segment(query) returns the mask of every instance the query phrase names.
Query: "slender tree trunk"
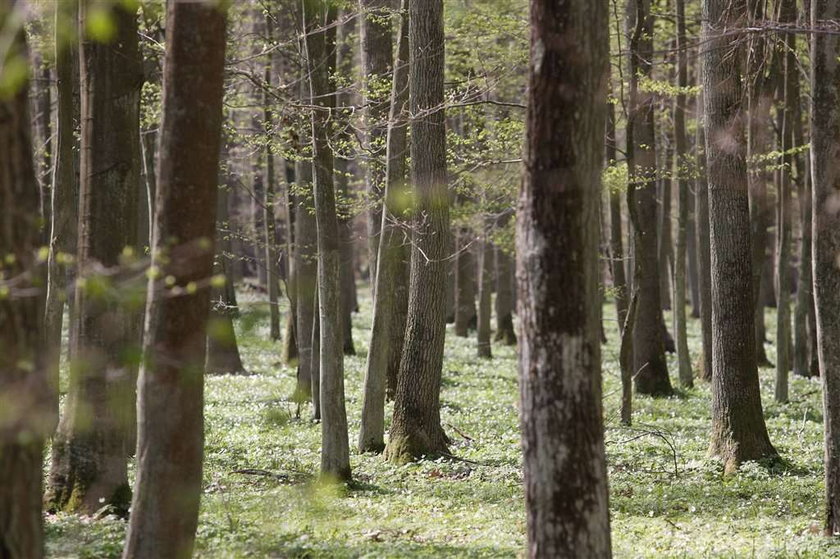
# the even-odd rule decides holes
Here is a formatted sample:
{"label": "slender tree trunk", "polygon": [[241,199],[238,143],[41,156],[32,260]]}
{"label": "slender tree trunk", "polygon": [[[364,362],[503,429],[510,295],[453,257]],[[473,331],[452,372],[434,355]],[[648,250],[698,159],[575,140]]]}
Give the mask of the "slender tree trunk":
{"label": "slender tree trunk", "polygon": [[[840,217],[836,202],[840,188],[840,171],[836,156],[840,148],[840,68],[836,65],[840,53],[840,37],[830,33],[816,33],[811,39],[811,81],[812,101],[810,118],[813,189],[813,258],[814,292],[816,303],[817,341],[820,371],[823,381],[823,398],[825,418],[825,492],[826,500],[825,533],[829,536],[840,535],[840,270],[837,266],[837,256],[840,251]],[[840,0],[812,0],[811,27],[818,27],[835,24],[840,18]]]}
{"label": "slender tree trunk", "polygon": [[[14,287],[0,298],[0,385],[0,407],[3,411],[0,421],[0,557],[12,559],[39,559],[44,556],[44,541],[42,507],[42,469],[44,441],[55,423],[56,404],[41,351],[41,328],[43,324],[38,297],[16,293]],[[4,279],[18,278],[25,273],[33,273],[36,281],[42,276],[35,259],[39,238],[39,188],[34,169],[27,79],[15,90],[0,97],[0,159],[3,163],[0,181],[0,254],[6,255],[0,271]],[[0,62],[1,68],[14,57],[27,55],[23,30],[12,36],[10,48]],[[8,30],[7,19],[15,8],[13,0],[0,0],[0,28]],[[32,287],[25,281],[21,288]]]}
{"label": "slender tree trunk", "polygon": [[468,337],[470,328],[475,326],[476,315],[475,292],[475,262],[473,258],[472,246],[473,240],[470,230],[466,228],[460,228],[457,234],[457,249],[455,271],[456,306],[455,313],[455,335],[461,337]]}
{"label": "slender tree trunk", "polygon": [[608,3],[603,0],[576,0],[562,4],[543,0],[531,0],[531,67],[528,90],[527,145],[517,221],[517,273],[520,298],[518,308],[522,323],[520,358],[521,416],[529,557],[611,557],[611,549],[601,395],[600,310],[598,284],[598,205],[603,158],[604,98],[608,81]]}
{"label": "slender tree trunk", "polygon": [[[610,264],[617,316],[620,331],[623,331],[628,308],[629,297],[624,265],[623,231],[621,209],[621,194],[618,189],[612,189],[609,193],[610,223]],[[616,160],[616,144],[615,107],[613,103],[608,103],[607,109],[606,158],[607,165],[613,165]]]}
{"label": "slender tree trunk", "polygon": [[[265,167],[263,221],[263,238],[267,288],[270,311],[270,336],[272,340],[277,341],[281,340],[279,298],[279,261],[277,247],[276,218],[276,187],[275,158],[271,145],[271,141],[267,141],[264,149]],[[266,89],[263,93],[263,114],[264,126],[270,140],[274,133],[274,122],[269,94]],[[272,84],[272,69],[273,57],[269,53],[264,70],[264,79],[266,84]],[[266,12],[266,33],[269,41],[273,41],[273,25],[271,16]]]}
{"label": "slender tree trunk", "polygon": [[387,140],[385,202],[382,219],[374,302],[372,331],[366,367],[358,448],[360,452],[381,452],[384,448],[384,403],[386,396],[393,398],[396,390],[399,367],[404,339],[407,304],[408,263],[409,253],[404,238],[405,200],[408,193],[406,178],[406,166],[407,132],[406,111],[408,100],[408,0],[403,0],[401,21],[398,42],[398,57],[392,82],[391,103]]}
{"label": "slender tree trunk", "polygon": [[496,290],[495,309],[497,322],[495,340],[509,346],[516,345],[517,341],[513,321],[514,297],[513,289],[514,275],[514,263],[512,257],[501,247],[497,246],[495,250],[496,276]]}
{"label": "slender tree trunk", "polygon": [[[138,312],[131,307],[128,292],[142,287],[132,285],[118,268],[125,262],[126,250],[136,247],[139,168],[139,97],[142,73],[138,44],[136,12],[115,4],[110,12],[117,37],[108,45],[87,38],[81,42],[81,170],[78,267],[85,282],[78,282],[75,291],[77,328],[67,400],[53,447],[48,500],[52,509],[92,514],[106,504],[125,514],[130,498],[127,474],[126,447],[134,432],[134,365],[125,356],[138,342]],[[85,4],[81,4],[82,29],[86,20]]]}
{"label": "slender tree trunk", "polygon": [[[691,317],[697,319],[701,318],[700,303],[700,283],[696,226],[697,228],[696,199],[696,191],[693,196],[689,196],[688,205],[688,218],[686,226],[686,232],[687,270],[690,300],[692,306]],[[684,160],[684,166],[688,160]]]}
{"label": "slender tree trunk", "polygon": [[[207,352],[205,372],[209,374],[241,374],[245,372],[241,358],[235,332],[233,319],[239,315],[235,297],[233,277],[228,260],[230,252],[230,242],[228,217],[228,187],[222,186],[217,196],[217,227],[216,252],[214,271],[216,278],[224,278],[224,286],[214,282],[211,292],[210,315],[207,326]],[[220,182],[224,185],[226,177],[222,176]]]}
{"label": "slender tree trunk", "polygon": [[[307,32],[305,43],[312,99],[316,107],[312,112],[312,124],[314,181],[314,195],[317,227],[319,324],[320,332],[320,394],[322,446],[321,453],[321,476],[344,480],[350,479],[349,448],[347,422],[345,409],[340,277],[341,259],[335,196],[333,156],[329,135],[330,115],[335,106],[334,90],[329,81],[335,62],[335,31],[329,29],[335,21],[335,9],[318,0],[304,0],[304,27]],[[327,30],[313,31],[322,27]]]}
{"label": "slender tree trunk", "polygon": [[446,146],[444,104],[444,33],[442,0],[429,0],[422,2],[412,2],[409,7],[409,45],[410,59],[409,82],[410,99],[409,114],[416,115],[411,121],[411,181],[415,189],[412,230],[412,250],[406,334],[396,392],[390,437],[385,453],[388,460],[397,462],[448,452],[449,441],[440,423],[440,395],[445,329],[446,259],[451,249],[449,221],[449,194],[446,180]]}
{"label": "slender tree trunk", "polygon": [[673,393],[664,352],[665,329],[661,308],[659,269],[657,249],[656,156],[655,152],[654,99],[652,93],[639,91],[638,80],[640,76],[651,76],[654,18],[650,11],[650,0],[634,0],[634,23],[630,47],[632,76],[630,85],[631,113],[628,125],[628,146],[633,155],[628,161],[631,180],[628,190],[628,204],[634,228],[635,263],[634,286],[639,298],[635,319],[633,343],[635,388],[638,393],[656,396],[667,396]]}
{"label": "slender tree trunk", "polygon": [[[782,167],[779,171],[779,189],[777,203],[777,233],[776,287],[777,297],[776,345],[777,354],[776,363],[776,380],[774,396],[777,402],[784,403],[789,400],[789,372],[792,366],[792,352],[790,267],[792,192],[793,182],[793,155],[789,153],[793,146],[793,135],[794,104],[799,102],[798,73],[796,57],[796,37],[794,33],[784,33],[784,72],[781,96],[783,101],[781,135]],[[796,24],[796,0],[781,0],[779,19],[781,23]]]}
{"label": "slender tree trunk", "polygon": [[693,386],[693,375],[687,340],[686,293],[686,254],[687,224],[689,213],[690,190],[686,167],[687,151],[688,151],[685,126],[685,89],[688,85],[687,48],[684,0],[676,0],[677,26],[678,85],[679,91],[676,97],[674,108],[675,147],[678,196],[678,214],[675,265],[674,306],[675,332],[680,384],[685,388]]}
{"label": "slender tree trunk", "polygon": [[[356,355],[352,329],[352,316],[356,305],[356,288],[354,264],[354,247],[352,215],[350,205],[353,195],[350,191],[350,182],[352,174],[351,159],[354,153],[345,153],[340,149],[335,152],[335,185],[339,200],[338,215],[341,261],[340,272],[341,306],[341,314],[343,337],[343,351],[345,355]],[[337,40],[336,57],[337,75],[352,79],[354,68],[354,59],[352,46],[355,38],[356,26],[356,18],[348,18],[339,28],[340,35]],[[352,92],[339,91],[336,96],[338,107],[335,116],[339,132],[338,146],[355,146],[351,131],[351,111],[349,107],[353,105]],[[385,106],[387,111],[387,100]]]}
{"label": "slender tree trunk", "polygon": [[[57,138],[56,157],[51,196],[51,230],[49,244],[48,276],[44,331],[47,356],[47,371],[56,419],[58,415],[59,395],[59,364],[61,351],[62,331],[65,304],[68,300],[68,293],[72,271],[71,258],[76,252],[76,238],[78,202],[77,162],[74,148],[77,144],[74,133],[79,115],[78,98],[79,85],[78,58],[78,42],[74,41],[64,45],[57,39],[56,52],[57,99]],[[78,20],[78,2],[56,2],[56,22],[74,22]]]}
{"label": "slender tree trunk", "polygon": [[777,456],[769,439],[763,417],[755,358],[752,286],[750,259],[749,211],[744,138],[746,121],[742,106],[739,46],[725,29],[733,29],[746,19],[747,6],[744,0],[703,0],[703,19],[702,52],[708,182],[711,243],[713,358],[712,391],[712,436],[710,453],[721,458],[727,472],[732,472],[744,461]]}
{"label": "slender tree trunk", "polygon": [[375,281],[381,231],[383,191],[386,179],[385,174],[386,137],[388,128],[390,79],[393,63],[393,48],[390,1],[385,0],[361,0],[362,15],[361,41],[365,104],[368,108],[366,113],[367,137],[367,186],[371,205],[368,215],[369,256],[371,280]]}
{"label": "slender tree trunk", "polygon": [[[658,169],[669,170],[673,168],[673,151],[669,134],[665,132],[664,146],[656,153],[665,152],[660,156],[661,162],[656,166],[657,174],[665,174],[655,182],[657,182],[657,245],[659,272],[658,276],[660,284],[661,305],[663,310],[672,310],[672,299],[671,294],[673,265],[672,224],[671,212],[672,184],[668,173],[660,173]],[[666,326],[666,339],[668,335]]]}
{"label": "slender tree trunk", "polygon": [[205,358],[210,276],[212,272],[222,106],[226,15],[219,6],[194,2],[170,2],[167,7],[167,37],[153,256],[153,265],[160,266],[164,278],[171,276],[176,280],[170,289],[161,278],[150,278],[145,341],[146,360],[139,379],[139,428],[137,477],[123,557],[127,559],[179,558],[192,556],[202,484],[203,437],[203,367]]}
{"label": "slender tree trunk", "polygon": [[477,327],[477,357],[492,358],[491,337],[491,319],[492,305],[491,298],[493,286],[493,246],[489,239],[490,225],[486,223],[478,249],[478,283],[479,289],[478,298]]}
{"label": "slender tree trunk", "polygon": [[704,107],[704,101],[702,94],[698,96],[697,107],[697,124],[696,140],[698,176],[695,182],[695,199],[698,270],[702,351],[698,371],[698,379],[711,382],[712,378],[712,316],[710,230],[709,211],[709,197],[707,177]]}

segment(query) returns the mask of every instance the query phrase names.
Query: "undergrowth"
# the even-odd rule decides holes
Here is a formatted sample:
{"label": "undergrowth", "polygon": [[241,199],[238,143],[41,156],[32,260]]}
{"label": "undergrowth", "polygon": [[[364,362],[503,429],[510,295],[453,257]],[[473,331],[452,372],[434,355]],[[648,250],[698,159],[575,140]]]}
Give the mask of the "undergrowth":
{"label": "undergrowth", "polygon": [[[269,340],[265,302],[252,295],[242,294],[243,317],[238,324],[239,340],[248,375],[206,377],[206,448],[203,495],[195,554],[203,557],[513,557],[523,554],[525,529],[518,425],[516,359],[513,349],[494,345],[492,361],[475,358],[475,339],[456,338],[448,326],[441,415],[457,459],[426,461],[397,467],[384,462],[382,456],[351,454],[354,481],[344,488],[317,484],[320,427],[304,411],[298,419],[292,400],[294,371],[280,363],[280,344]],[[632,428],[618,424],[620,388],[614,307],[604,308],[608,342],[603,347],[606,437],[609,466],[613,548],[616,557],[821,557],[840,554],[840,544],[819,535],[822,513],[822,412],[819,380],[793,378],[790,403],[781,406],[772,401],[773,370],[761,370],[761,382],[770,437],[784,460],[772,466],[747,463],[737,475],[724,477],[721,465],[707,457],[709,437],[709,387],[704,382],[669,399],[635,398]],[[52,557],[118,557],[126,524],[113,516],[95,518],[62,515],[47,517],[47,550]],[[358,434],[363,373],[370,332],[369,289],[360,286],[361,311],[353,320],[357,356],[346,358],[346,387],[351,449]],[[699,323],[690,321],[689,342],[693,357],[700,353]],[[675,384],[675,356],[668,357]],[[768,344],[769,357],[775,359],[773,344]],[[772,332],[774,316],[766,316]]]}

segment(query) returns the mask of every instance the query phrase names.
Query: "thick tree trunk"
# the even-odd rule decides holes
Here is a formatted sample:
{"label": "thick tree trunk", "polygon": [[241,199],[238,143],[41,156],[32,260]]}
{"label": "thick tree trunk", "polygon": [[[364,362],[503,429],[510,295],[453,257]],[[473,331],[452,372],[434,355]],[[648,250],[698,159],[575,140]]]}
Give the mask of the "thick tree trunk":
{"label": "thick tree trunk", "polygon": [[712,393],[712,436],[710,453],[721,458],[727,472],[732,472],[744,461],[777,456],[769,439],[763,417],[755,355],[750,243],[745,134],[746,119],[742,108],[740,59],[730,30],[745,21],[747,6],[744,0],[703,0],[703,45],[702,52],[706,139],[711,245],[713,356]]}
{"label": "thick tree trunk", "polygon": [[529,557],[611,557],[611,551],[601,394],[600,311],[598,284],[598,203],[603,160],[604,102],[608,73],[607,1],[577,0],[561,4],[543,0],[531,0],[531,65],[528,90],[527,145],[517,221],[517,273],[520,298],[518,307],[522,325],[520,358],[521,416]]}
{"label": "thick tree trunk", "polygon": [[[810,117],[813,190],[813,258],[814,292],[816,304],[817,337],[820,371],[823,381],[823,395],[825,419],[825,488],[826,501],[825,534],[831,536],[840,535],[840,270],[837,266],[837,256],[840,251],[840,214],[837,210],[837,200],[840,190],[840,168],[837,161],[837,154],[840,149],[840,69],[836,63],[840,52],[840,37],[831,33],[817,33],[811,37],[811,81],[812,101]],[[832,26],[840,19],[840,0],[812,0],[811,27]]]}
{"label": "thick tree trunk", "polygon": [[225,13],[218,6],[193,2],[172,2],[167,5],[167,35],[154,241],[152,262],[161,268],[162,278],[173,277],[175,284],[167,288],[164,279],[150,278],[144,351],[146,356],[139,382],[139,430],[137,476],[123,557],[127,559],[178,558],[192,556],[202,484],[203,436],[203,382],[210,279],[213,263],[220,134],[221,130],[225,41]]}
{"label": "thick tree trunk", "polygon": [[[51,196],[51,230],[49,243],[48,278],[44,328],[47,359],[47,368],[53,407],[58,418],[59,392],[59,365],[61,350],[63,320],[65,303],[69,301],[68,294],[72,271],[69,257],[75,255],[78,205],[77,157],[74,153],[76,124],[79,116],[78,94],[79,90],[78,53],[78,43],[62,44],[56,45],[57,102],[57,138],[56,157]],[[78,21],[78,2],[56,2],[56,21]]]}
{"label": "thick tree trunk", "polygon": [[[340,276],[340,244],[334,185],[333,153],[329,136],[330,115],[336,104],[330,77],[335,64],[335,30],[330,28],[335,21],[335,11],[318,0],[304,0],[304,26],[307,31],[305,43],[312,99],[316,107],[312,112],[313,165],[314,169],[314,197],[317,228],[319,325],[320,333],[320,395],[322,444],[321,451],[321,476],[345,481],[350,478],[349,445],[344,390],[343,341]],[[323,31],[312,31],[324,27]]]}
{"label": "thick tree trunk", "polygon": [[675,100],[674,111],[675,147],[678,196],[678,212],[675,263],[674,306],[675,332],[680,384],[687,388],[693,386],[693,375],[687,340],[686,291],[686,244],[690,191],[687,170],[683,169],[687,151],[687,145],[685,125],[685,89],[688,85],[687,47],[684,0],[676,0],[677,26],[678,78],[677,83],[679,90]]}
{"label": "thick tree trunk", "polygon": [[702,351],[698,368],[698,378],[710,382],[712,378],[712,333],[711,270],[709,205],[709,195],[707,177],[705,134],[704,102],[702,94],[697,97],[697,124],[696,141],[698,174],[695,184],[695,204],[697,247],[701,332],[701,343]]}
{"label": "thick tree trunk", "polygon": [[[54,386],[49,386],[41,345],[42,319],[39,298],[17,293],[13,287],[0,298],[0,390],[0,407],[3,411],[0,421],[0,557],[12,559],[39,559],[44,556],[42,497],[42,469],[44,440],[52,430],[57,412]],[[5,256],[0,272],[5,279],[20,277],[23,273],[33,273],[36,281],[43,278],[36,264],[35,256],[39,243],[39,187],[34,170],[28,92],[28,83],[24,82],[11,94],[0,96],[0,159],[3,163],[0,180],[0,253]],[[12,57],[27,55],[23,31],[11,38],[11,48],[4,53],[10,58],[0,60],[1,67]],[[1,0],[0,5],[0,28],[8,29],[5,24],[15,2]],[[25,281],[20,288],[32,287]]]}
{"label": "thick tree trunk", "polygon": [[364,383],[361,424],[358,443],[359,452],[381,452],[384,448],[384,403],[386,396],[393,399],[396,390],[399,367],[404,339],[407,305],[408,261],[410,256],[404,237],[405,201],[408,190],[406,178],[407,132],[406,111],[408,100],[408,0],[403,0],[402,13],[398,43],[398,57],[392,82],[391,105],[387,138],[387,160],[384,215],[382,219],[374,302],[373,322]]}
{"label": "thick tree trunk", "polygon": [[412,2],[409,7],[409,43],[410,59],[409,82],[410,99],[409,114],[416,115],[411,121],[411,181],[415,189],[412,230],[412,249],[406,334],[397,386],[390,437],[385,453],[390,461],[397,462],[448,452],[449,441],[440,423],[440,395],[445,329],[446,259],[451,249],[449,218],[449,194],[446,180],[446,146],[444,104],[444,33],[442,0],[429,0],[422,2]]}
{"label": "thick tree trunk", "polygon": [[361,42],[365,103],[368,108],[365,116],[367,129],[367,187],[371,206],[367,217],[370,271],[372,281],[376,279],[379,240],[381,231],[383,194],[386,179],[385,174],[386,137],[388,128],[390,80],[390,76],[393,64],[393,46],[391,18],[391,3],[387,0],[361,0],[362,15]]}
{"label": "thick tree trunk", "polygon": [[475,300],[475,278],[476,266],[473,257],[473,236],[468,228],[460,228],[457,234],[455,274],[456,307],[455,312],[455,335],[461,337],[468,337],[470,328],[474,328],[477,315]]}
{"label": "thick tree trunk", "polygon": [[633,154],[628,160],[631,180],[628,190],[628,202],[634,229],[635,263],[634,286],[639,298],[633,334],[634,375],[636,392],[656,396],[667,396],[673,392],[668,373],[664,350],[665,327],[661,307],[657,236],[656,167],[654,116],[654,98],[652,93],[640,91],[638,85],[639,76],[650,76],[653,44],[653,16],[650,11],[650,0],[634,0],[634,23],[630,47],[632,75],[630,89],[630,121],[628,125],[628,151]]}
{"label": "thick tree trunk", "polygon": [[[135,365],[125,357],[138,343],[140,314],[131,305],[127,292],[143,288],[125,282],[126,275],[119,269],[125,262],[125,249],[136,247],[137,240],[139,161],[139,97],[142,75],[138,43],[136,12],[115,4],[110,11],[117,38],[107,45],[87,38],[81,42],[81,169],[78,270],[85,282],[77,282],[75,296],[77,329],[72,352],[75,365],[71,370],[67,401],[53,446],[48,501],[52,509],[93,513],[106,504],[123,513],[127,512],[130,495],[127,476],[126,445],[133,438],[134,416]],[[85,23],[85,7],[82,3],[81,24]]]}

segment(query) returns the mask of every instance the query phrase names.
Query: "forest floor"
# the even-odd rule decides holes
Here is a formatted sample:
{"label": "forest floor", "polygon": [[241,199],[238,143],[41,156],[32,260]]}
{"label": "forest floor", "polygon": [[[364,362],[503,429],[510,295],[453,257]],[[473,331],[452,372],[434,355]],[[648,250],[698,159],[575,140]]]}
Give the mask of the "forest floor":
{"label": "forest floor", "polygon": [[[238,322],[239,341],[248,376],[208,376],[206,387],[206,443],[205,480],[196,550],[199,557],[517,557],[524,551],[524,507],[521,481],[516,360],[513,348],[494,345],[492,361],[475,358],[475,339],[456,338],[448,326],[441,409],[443,425],[453,440],[452,453],[464,460],[425,461],[396,468],[376,455],[351,454],[354,483],[339,489],[318,484],[320,425],[294,417],[294,406],[289,400],[295,384],[294,371],[279,362],[280,345],[269,340],[265,301],[242,293],[243,318]],[[819,380],[792,379],[790,404],[778,405],[772,401],[773,369],[761,370],[761,382],[770,437],[785,461],[770,468],[747,463],[738,475],[724,477],[721,465],[708,458],[710,387],[703,383],[670,399],[635,398],[632,428],[618,425],[620,387],[614,307],[605,306],[608,343],[603,347],[606,435],[609,466],[613,548],[616,557],[813,557],[840,556],[840,544],[819,536],[822,512],[822,406]],[[117,557],[121,551],[126,523],[114,517],[94,518],[60,515],[47,517],[48,554],[52,557]],[[360,287],[361,311],[353,320],[357,356],[346,358],[346,387],[351,449],[358,434],[363,373],[370,332],[371,303],[368,288]],[[700,349],[698,321],[692,319],[688,342],[695,357]],[[767,313],[768,331],[774,332],[774,314]],[[668,356],[676,384],[675,356]],[[767,344],[769,358],[775,359],[775,347]]]}

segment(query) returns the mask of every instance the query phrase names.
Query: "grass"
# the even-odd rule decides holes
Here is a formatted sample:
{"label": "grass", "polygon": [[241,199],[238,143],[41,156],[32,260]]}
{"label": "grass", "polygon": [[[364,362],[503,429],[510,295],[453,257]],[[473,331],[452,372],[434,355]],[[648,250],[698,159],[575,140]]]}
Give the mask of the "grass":
{"label": "grass", "polygon": [[[200,557],[514,557],[524,550],[524,514],[518,430],[516,358],[512,348],[494,346],[494,360],[476,359],[474,339],[457,338],[448,331],[442,398],[442,422],[454,441],[452,453],[469,461],[427,461],[398,467],[385,463],[380,456],[351,454],[354,482],[348,487],[337,488],[317,484],[320,426],[293,416],[294,372],[279,362],[280,346],[269,339],[264,302],[244,294],[240,300],[247,316],[239,323],[240,346],[249,376],[208,376],[206,388],[206,444],[205,479],[196,553]],[[706,456],[709,437],[709,386],[702,384],[668,399],[635,398],[633,428],[618,426],[620,388],[614,308],[605,308],[608,342],[604,347],[604,385],[614,553],[618,557],[821,557],[840,554],[840,544],[818,535],[822,514],[822,415],[820,381],[796,378],[791,381],[791,402],[781,406],[772,401],[773,370],[761,370],[761,382],[770,437],[785,460],[771,469],[748,463],[737,476],[724,477],[721,465]],[[118,557],[126,524],[112,516],[99,519],[62,515],[47,518],[48,553],[54,557]],[[370,301],[367,288],[360,288],[361,310],[353,322],[357,356],[346,358],[346,386],[351,448],[358,433],[363,372],[370,332]],[[693,356],[699,354],[699,324],[692,320],[689,341]],[[673,379],[677,376],[674,356],[669,356]],[[774,315],[767,313],[768,326],[772,334]],[[774,345],[768,344],[769,358],[775,359]]]}

